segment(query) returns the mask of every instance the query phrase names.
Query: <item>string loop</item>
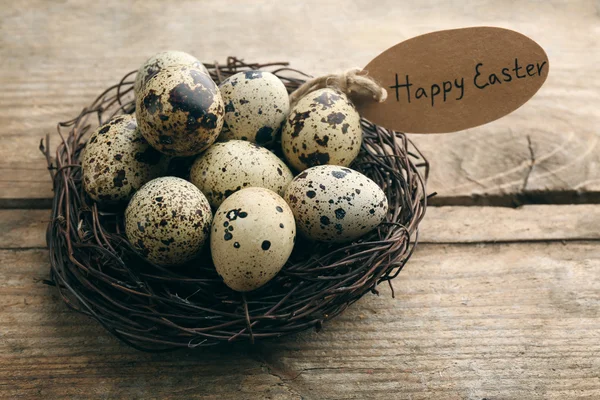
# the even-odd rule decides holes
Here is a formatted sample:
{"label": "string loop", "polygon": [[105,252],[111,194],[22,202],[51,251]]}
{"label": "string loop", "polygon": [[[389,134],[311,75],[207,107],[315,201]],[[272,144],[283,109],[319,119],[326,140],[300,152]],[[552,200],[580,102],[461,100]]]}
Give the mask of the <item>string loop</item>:
{"label": "string loop", "polygon": [[337,89],[349,96],[350,98],[363,97],[369,97],[378,102],[384,102],[387,97],[387,91],[361,69],[359,68],[353,68],[340,73],[326,75],[309,80],[303,84],[296,90],[290,94],[290,108],[293,108],[302,97],[309,93],[319,89],[328,87]]}

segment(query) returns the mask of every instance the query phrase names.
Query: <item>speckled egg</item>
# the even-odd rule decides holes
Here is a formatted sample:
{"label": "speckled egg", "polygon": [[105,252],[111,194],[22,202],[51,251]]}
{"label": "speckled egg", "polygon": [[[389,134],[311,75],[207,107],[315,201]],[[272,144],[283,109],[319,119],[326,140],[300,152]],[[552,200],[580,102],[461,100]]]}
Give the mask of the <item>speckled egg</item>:
{"label": "speckled egg", "polygon": [[246,140],[263,145],[271,144],[279,132],[282,124],[289,112],[289,97],[285,86],[279,78],[270,72],[252,70],[238,73],[228,78],[221,83],[220,87],[225,107],[225,121],[229,130],[224,130],[221,138],[225,140],[232,139]]}
{"label": "speckled egg", "polygon": [[162,177],[150,181],[137,191],[130,201],[125,213],[125,225],[127,238],[136,250],[149,261],[159,265],[168,266],[185,263],[195,257],[202,248],[209,235],[212,218],[210,206],[205,196],[192,184],[182,179],[174,177]]}
{"label": "speckled egg", "polygon": [[293,178],[292,173],[282,160],[265,148],[261,147],[254,143],[237,140],[232,140],[226,142],[216,143],[198,157],[192,166],[190,174],[190,181],[204,193],[213,207],[217,207],[229,196],[235,192],[247,187],[261,187],[269,189],[283,196],[285,189]]}
{"label": "speckled egg", "polygon": [[300,99],[287,118],[282,130],[282,148],[286,158],[291,166],[299,171],[318,165],[334,165],[349,166],[359,153],[362,141],[362,131],[358,112],[346,95],[339,91],[329,88],[325,88],[310,93]]}
{"label": "speckled egg", "polygon": [[223,125],[224,108],[219,89],[209,76],[199,69],[191,66],[176,66],[165,68],[153,75],[146,83],[136,100],[136,115],[140,129],[143,135],[154,148],[166,154],[174,156],[189,156],[197,154],[209,147],[217,138]]}
{"label": "speckled egg", "polygon": [[230,288],[237,291],[248,291],[256,289],[268,282],[279,272],[288,259],[294,246],[296,229],[293,214],[286,202],[273,191],[263,188],[245,188],[233,194],[223,202],[215,214],[212,226],[210,244],[214,264],[218,273]]}
{"label": "speckled egg", "polygon": [[168,163],[168,158],[150,146],[141,134],[137,126],[136,120],[133,115],[120,115],[114,117],[94,131],[88,141],[82,159],[82,176],[84,189],[93,200],[104,203],[117,203],[126,201],[145,183],[163,174],[166,170]]}
{"label": "speckled egg", "polygon": [[187,53],[180,51],[164,51],[156,54],[144,62],[144,63],[139,69],[136,75],[136,79],[134,85],[134,91],[136,94],[141,92],[142,86],[148,81],[148,79],[161,70],[167,67],[181,65],[186,65],[198,68],[208,74],[208,71],[202,63],[195,57]]}
{"label": "speckled egg", "polygon": [[340,166],[327,166],[314,166],[304,171],[289,184],[284,196],[295,216],[299,232],[314,240],[333,242],[342,242],[354,240],[375,228],[384,220],[388,210],[387,198],[381,188],[373,181],[364,175],[354,170]]}

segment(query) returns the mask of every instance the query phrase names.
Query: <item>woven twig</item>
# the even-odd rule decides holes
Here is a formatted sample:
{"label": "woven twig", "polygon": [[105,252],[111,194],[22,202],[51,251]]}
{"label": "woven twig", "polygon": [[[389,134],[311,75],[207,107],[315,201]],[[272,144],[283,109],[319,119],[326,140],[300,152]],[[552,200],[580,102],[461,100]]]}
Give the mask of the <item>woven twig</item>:
{"label": "woven twig", "polygon": [[[404,134],[390,131],[363,120],[364,142],[359,156],[352,166],[378,183],[387,195],[390,209],[387,218],[377,229],[351,244],[339,245],[312,243],[299,239],[290,260],[276,277],[260,289],[243,295],[227,288],[215,272],[208,250],[188,265],[173,269],[165,269],[149,265],[134,252],[123,234],[123,209],[101,210],[82,190],[80,160],[88,132],[114,115],[134,112],[133,71],[102,94],[75,118],[58,124],[57,129],[61,140],[53,157],[47,137],[39,146],[46,156],[54,187],[52,218],[47,231],[52,280],[68,306],[95,319],[114,335],[131,346],[145,351],[164,351],[178,348],[214,345],[220,342],[265,340],[321,326],[324,322],[336,316],[367,292],[377,293],[377,286],[396,277],[412,254],[417,240],[418,225],[424,215],[426,207],[425,181],[428,173],[428,163]],[[232,57],[222,66],[216,63],[206,65],[216,83],[237,72],[250,69],[270,70],[280,78],[291,93],[303,83],[307,75],[288,67],[286,63],[250,64]]]}

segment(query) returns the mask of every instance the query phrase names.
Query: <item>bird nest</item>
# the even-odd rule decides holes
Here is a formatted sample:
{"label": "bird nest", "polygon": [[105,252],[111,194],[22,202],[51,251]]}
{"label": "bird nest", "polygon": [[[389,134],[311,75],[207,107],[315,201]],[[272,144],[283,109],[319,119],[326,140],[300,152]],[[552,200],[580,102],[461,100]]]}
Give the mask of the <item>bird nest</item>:
{"label": "bird nest", "polygon": [[[376,229],[350,244],[313,243],[299,237],[291,257],[279,274],[264,286],[251,292],[239,293],[228,288],[216,272],[208,248],[196,260],[177,268],[162,268],[148,263],[138,256],[124,235],[123,209],[104,209],[87,196],[82,187],[81,157],[89,133],[114,115],[134,112],[135,104],[133,90],[134,71],[106,90],[74,119],[58,124],[57,128],[61,141],[53,155],[49,149],[48,136],[39,146],[47,159],[54,190],[51,221],[46,232],[51,268],[51,280],[68,306],[95,319],[112,334],[129,345],[147,352],[213,345],[222,342],[265,340],[314,328],[319,330],[324,322],[335,317],[368,292],[377,294],[378,285],[388,282],[395,278],[411,256],[417,241],[419,223],[425,215],[427,198],[425,188],[429,167],[421,153],[403,133],[393,132],[362,119],[364,139],[359,156],[351,166],[376,182],[385,192],[389,205],[386,220]],[[281,63],[252,64],[230,57],[225,65],[205,64],[217,85],[232,74],[249,69],[270,70],[283,81],[291,94],[308,76]],[[185,175],[190,161],[183,159],[173,163],[172,175]]]}

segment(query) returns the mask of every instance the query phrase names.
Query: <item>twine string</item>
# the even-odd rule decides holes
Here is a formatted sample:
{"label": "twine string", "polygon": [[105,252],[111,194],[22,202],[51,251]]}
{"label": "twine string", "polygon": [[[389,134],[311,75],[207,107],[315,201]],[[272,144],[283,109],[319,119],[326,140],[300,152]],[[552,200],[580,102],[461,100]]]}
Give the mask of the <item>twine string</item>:
{"label": "twine string", "polygon": [[340,73],[326,75],[311,79],[304,83],[289,96],[290,102],[290,108],[294,107],[300,99],[309,93],[322,88],[332,88],[337,89],[349,96],[351,99],[359,97],[371,98],[375,101],[380,102],[384,102],[387,97],[387,91],[381,86],[371,77],[366,74],[366,72],[359,68],[353,68]]}

